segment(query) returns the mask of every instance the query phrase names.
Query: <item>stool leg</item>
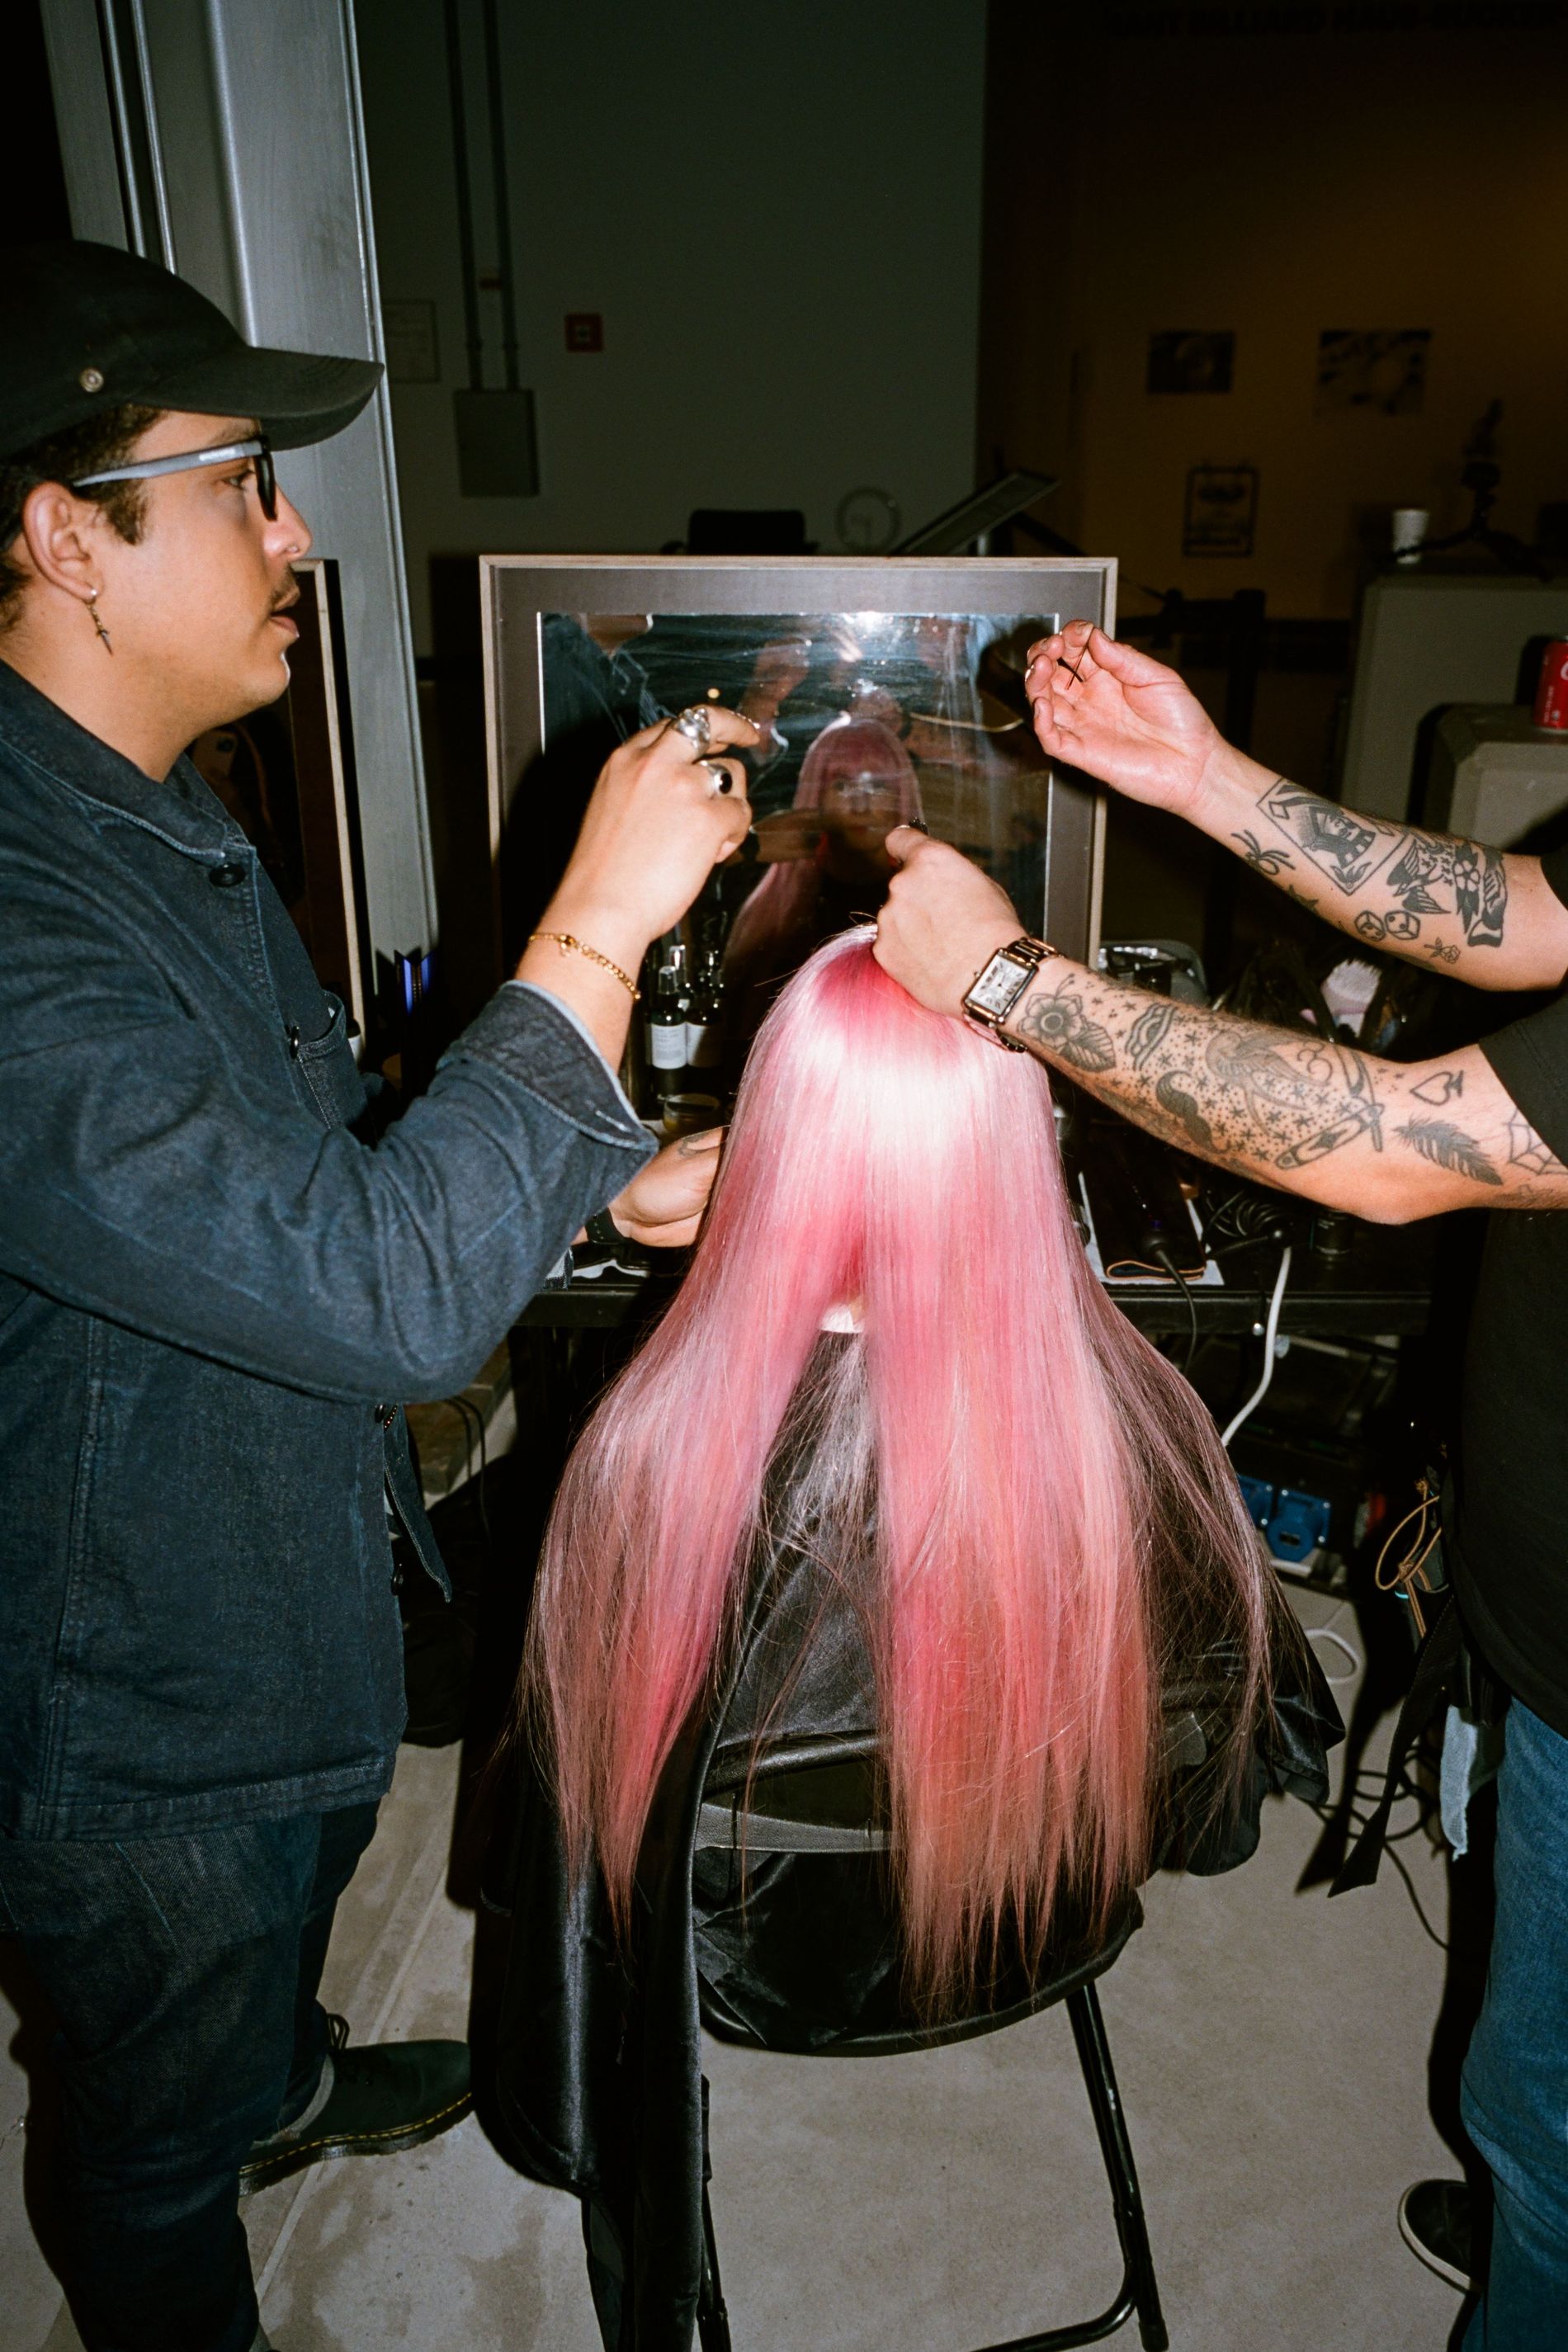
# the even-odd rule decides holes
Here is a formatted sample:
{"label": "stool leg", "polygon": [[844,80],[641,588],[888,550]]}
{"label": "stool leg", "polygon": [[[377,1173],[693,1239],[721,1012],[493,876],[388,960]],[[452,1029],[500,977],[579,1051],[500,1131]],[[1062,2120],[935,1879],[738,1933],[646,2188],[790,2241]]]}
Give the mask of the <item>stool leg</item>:
{"label": "stool leg", "polygon": [[1169,2339],[1162,2312],[1139,2183],[1104,2022],[1094,1984],[1090,1982],[1068,1996],[1067,2006],[1111,2190],[1118,2234],[1121,2244],[1145,2352],[1167,2352]]}
{"label": "stool leg", "polygon": [[711,2177],[709,2127],[709,2084],[704,2077],[701,2085],[703,2147],[703,2178],[701,2198],[703,2255],[698,2309],[698,2333],[701,2352],[733,2352],[727,2309],[722,2292],[708,2184]]}

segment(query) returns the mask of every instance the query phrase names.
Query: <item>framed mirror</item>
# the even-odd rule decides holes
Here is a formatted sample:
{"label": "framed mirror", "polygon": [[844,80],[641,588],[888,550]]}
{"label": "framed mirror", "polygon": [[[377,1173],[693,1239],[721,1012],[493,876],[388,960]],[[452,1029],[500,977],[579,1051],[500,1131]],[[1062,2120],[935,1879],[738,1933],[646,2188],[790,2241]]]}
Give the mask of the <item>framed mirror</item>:
{"label": "framed mirror", "polygon": [[1097,950],[1105,808],[1094,786],[1047,762],[1033,735],[1023,683],[1027,646],[1072,617],[1114,626],[1115,564],[1089,559],[785,559],[490,556],[479,561],[496,978],[510,971],[565,866],[591,787],[606,756],[632,733],[695,702],[720,701],[752,719],[763,740],[748,761],[754,829],[742,861],[717,873],[678,933],[658,943],[643,974],[642,1108],[681,1077],[689,1090],[707,1068],[721,1097],[777,985],[829,933],[875,917],[892,869],[883,844],[892,825],[914,820],[973,859],[1008,891],[1026,926],[1083,960]]}

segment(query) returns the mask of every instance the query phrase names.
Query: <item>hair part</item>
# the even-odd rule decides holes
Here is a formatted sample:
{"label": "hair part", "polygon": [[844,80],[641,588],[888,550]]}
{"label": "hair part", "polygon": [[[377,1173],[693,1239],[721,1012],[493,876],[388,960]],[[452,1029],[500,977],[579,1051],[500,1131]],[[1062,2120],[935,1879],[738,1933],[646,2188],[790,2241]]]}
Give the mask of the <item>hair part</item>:
{"label": "hair part", "polygon": [[[1263,1689],[1270,1605],[1255,1536],[1211,1419],[1190,1388],[1110,1302],[1087,1264],[1067,1201],[1045,1071],[919,1004],[879,968],[864,930],[824,946],[783,992],[752,1053],[710,1208],[687,1279],[661,1324],[594,1415],[568,1465],[547,1532],[525,1671],[527,1697],[545,1737],[572,1866],[596,1860],[624,1924],[654,1784],[689,1714],[721,1689],[770,1528],[773,1467],[807,1430],[814,1520],[872,1556],[863,1578],[891,1811],[891,1853],[912,1982],[928,2000],[973,1979],[1005,1928],[1037,1954],[1068,1893],[1100,1924],[1149,1867],[1163,1788],[1162,1678],[1174,1662],[1221,1646],[1234,1656],[1235,1717],[1215,1772],[1216,1800],[1239,1782]],[[822,1315],[846,1297],[863,1300],[862,1366],[816,1399]]]}
{"label": "hair part", "polygon": [[[131,460],[137,443],[164,412],[136,404],[123,402],[88,421],[48,436],[0,460],[0,635],[19,619],[29,574],[12,553],[22,527],[24,505],[30,493],[42,483],[56,482],[68,488],[84,474],[105,470]],[[96,485],[71,492],[99,507],[118,536],[131,545],[139,542],[145,520],[146,484],[135,481]]]}

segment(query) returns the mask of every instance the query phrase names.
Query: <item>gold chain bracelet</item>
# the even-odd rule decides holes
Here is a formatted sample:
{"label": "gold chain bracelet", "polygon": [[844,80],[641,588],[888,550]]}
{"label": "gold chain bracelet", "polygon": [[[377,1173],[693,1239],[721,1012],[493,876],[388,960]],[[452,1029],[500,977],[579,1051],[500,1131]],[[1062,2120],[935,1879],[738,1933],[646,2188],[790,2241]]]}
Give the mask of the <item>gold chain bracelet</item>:
{"label": "gold chain bracelet", "polygon": [[627,990],[634,1003],[639,1001],[640,992],[635,982],[620,967],[596,949],[570,934],[563,934],[551,931],[536,931],[529,935],[529,941],[552,941],[557,944],[563,955],[572,952],[579,953],[609,971]]}

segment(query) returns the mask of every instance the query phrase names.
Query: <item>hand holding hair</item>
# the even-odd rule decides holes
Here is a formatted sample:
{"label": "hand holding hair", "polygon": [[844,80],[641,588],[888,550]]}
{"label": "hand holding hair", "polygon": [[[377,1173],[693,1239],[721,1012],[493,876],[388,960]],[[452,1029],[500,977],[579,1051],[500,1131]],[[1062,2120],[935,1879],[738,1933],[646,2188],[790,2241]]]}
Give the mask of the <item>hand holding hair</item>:
{"label": "hand holding hair", "polygon": [[879,964],[924,1006],[938,1013],[962,1018],[963,999],[991,956],[1026,929],[1004,891],[962,854],[908,824],[889,833],[886,848],[899,866],[878,921],[874,952]]}
{"label": "hand holding hair", "polygon": [[719,1128],[683,1137],[664,1147],[610,1205],[609,1213],[620,1234],[646,1247],[686,1247],[696,1239],[718,1170],[725,1129]]}
{"label": "hand holding hair", "polygon": [[1084,621],[1077,621],[1032,646],[1026,679],[1037,739],[1049,758],[1079,769],[1131,798],[1195,818],[1214,773],[1229,751],[1199,701],[1173,670]]}

